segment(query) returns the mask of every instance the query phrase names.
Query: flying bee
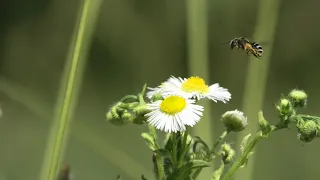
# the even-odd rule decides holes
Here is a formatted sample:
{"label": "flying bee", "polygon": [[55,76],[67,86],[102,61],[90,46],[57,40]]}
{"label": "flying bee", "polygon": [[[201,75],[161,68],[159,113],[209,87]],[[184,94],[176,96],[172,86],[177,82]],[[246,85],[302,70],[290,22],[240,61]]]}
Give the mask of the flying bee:
{"label": "flying bee", "polygon": [[235,49],[234,48],[245,50],[247,54],[251,54],[257,58],[261,58],[263,54],[263,50],[261,45],[255,42],[251,42],[247,39],[243,37],[239,37],[226,42],[229,42],[231,49]]}

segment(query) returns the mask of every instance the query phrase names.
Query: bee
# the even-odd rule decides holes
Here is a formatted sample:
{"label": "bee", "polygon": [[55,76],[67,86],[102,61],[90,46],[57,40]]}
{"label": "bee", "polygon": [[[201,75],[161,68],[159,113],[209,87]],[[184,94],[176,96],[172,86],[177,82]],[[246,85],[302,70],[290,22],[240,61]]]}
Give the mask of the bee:
{"label": "bee", "polygon": [[261,45],[256,42],[251,42],[247,39],[243,37],[239,37],[226,42],[229,42],[231,49],[235,49],[234,48],[245,50],[247,54],[251,54],[257,58],[261,58],[263,54],[263,50]]}

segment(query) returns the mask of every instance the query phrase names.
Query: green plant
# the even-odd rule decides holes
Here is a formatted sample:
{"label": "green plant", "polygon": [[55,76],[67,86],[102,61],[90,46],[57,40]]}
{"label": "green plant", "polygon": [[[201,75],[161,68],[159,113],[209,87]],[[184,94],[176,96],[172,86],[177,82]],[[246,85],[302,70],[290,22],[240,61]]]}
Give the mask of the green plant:
{"label": "green plant", "polygon": [[[196,103],[203,99],[211,100],[215,102],[220,101],[225,103],[231,99],[231,95],[227,89],[221,87],[217,84],[207,85],[203,79],[199,77],[181,78],[170,77],[169,79],[156,88],[150,88],[146,94],[146,84],[138,95],[127,95],[114,105],[110,109],[106,114],[107,121],[115,125],[124,125],[130,123],[140,125],[148,125],[150,131],[141,134],[153,154],[154,172],[157,180],[186,180],[197,179],[203,168],[211,168],[214,160],[219,158],[221,162],[220,167],[213,170],[212,176],[212,180],[227,180],[231,179],[237,170],[246,166],[250,157],[253,153],[256,146],[260,141],[269,137],[274,132],[283,129],[287,129],[291,123],[295,125],[298,131],[298,139],[305,143],[310,142],[319,136],[320,126],[320,117],[308,115],[299,114],[298,110],[305,107],[307,102],[307,95],[304,91],[296,89],[292,90],[287,96],[282,96],[276,105],[276,109],[279,114],[279,120],[277,124],[271,125],[265,118],[262,111],[258,112],[257,120],[252,119],[248,120],[242,112],[238,110],[227,111],[221,117],[221,121],[225,127],[225,131],[221,135],[210,148],[201,137],[189,135],[190,130],[196,123],[200,121],[204,108]],[[224,142],[224,139],[231,133],[237,133],[243,131],[246,127],[248,123],[259,123],[259,129],[251,139],[251,132],[242,138],[241,149],[233,149],[230,143]],[[157,129],[165,132],[166,136],[164,146],[160,147],[157,135]],[[142,174],[141,179],[147,179]],[[145,94],[148,101],[145,100]]]}

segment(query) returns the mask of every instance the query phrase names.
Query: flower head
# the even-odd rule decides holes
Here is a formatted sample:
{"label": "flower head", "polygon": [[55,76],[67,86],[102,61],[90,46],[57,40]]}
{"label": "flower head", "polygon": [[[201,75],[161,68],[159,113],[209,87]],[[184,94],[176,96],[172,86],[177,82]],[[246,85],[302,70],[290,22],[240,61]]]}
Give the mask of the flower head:
{"label": "flower head", "polygon": [[199,121],[202,115],[203,107],[199,105],[194,104],[196,100],[187,99],[180,96],[169,96],[161,100],[148,104],[148,109],[152,112],[150,112],[145,115],[147,118],[147,122],[149,123],[158,129],[167,132],[172,132],[185,131],[187,125],[192,127]]}
{"label": "flower head", "polygon": [[243,112],[236,110],[232,110],[234,111],[228,111],[222,115],[221,121],[222,121],[224,125],[227,129],[228,131],[232,131],[236,132],[244,130],[248,123],[247,124],[247,119],[243,114]]}
{"label": "flower head", "polygon": [[187,79],[178,78],[172,76],[172,77],[167,80],[164,84],[163,86],[162,93],[164,96],[173,95],[178,95],[187,98],[193,98],[197,100],[199,100],[203,98],[207,98],[212,100],[216,102],[221,101],[225,103],[231,99],[231,95],[228,90],[222,87],[220,87],[218,83],[211,85],[212,86],[207,85],[203,79],[199,77],[193,76]]}

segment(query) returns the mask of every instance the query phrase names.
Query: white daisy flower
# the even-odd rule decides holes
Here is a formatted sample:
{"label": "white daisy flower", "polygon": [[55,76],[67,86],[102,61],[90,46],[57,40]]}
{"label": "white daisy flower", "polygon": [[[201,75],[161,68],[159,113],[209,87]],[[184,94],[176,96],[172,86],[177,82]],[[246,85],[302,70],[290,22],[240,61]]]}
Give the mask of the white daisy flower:
{"label": "white daisy flower", "polygon": [[180,96],[169,96],[161,100],[148,104],[148,110],[152,110],[144,116],[148,117],[147,118],[147,122],[156,128],[165,132],[176,132],[180,131],[181,132],[186,130],[186,125],[193,127],[197,122],[199,122],[202,115],[203,107],[199,105],[194,104],[195,100],[190,99],[186,99]]}
{"label": "white daisy flower", "polygon": [[193,98],[197,100],[199,100],[203,98],[207,98],[213,100],[214,102],[221,101],[225,103],[231,99],[231,95],[227,88],[220,87],[218,83],[208,86],[202,78],[195,76],[193,76],[187,79],[187,78],[182,79],[181,77],[177,78],[172,76],[172,77],[167,80],[164,84],[162,91],[163,96],[176,95],[181,96],[187,98]]}

